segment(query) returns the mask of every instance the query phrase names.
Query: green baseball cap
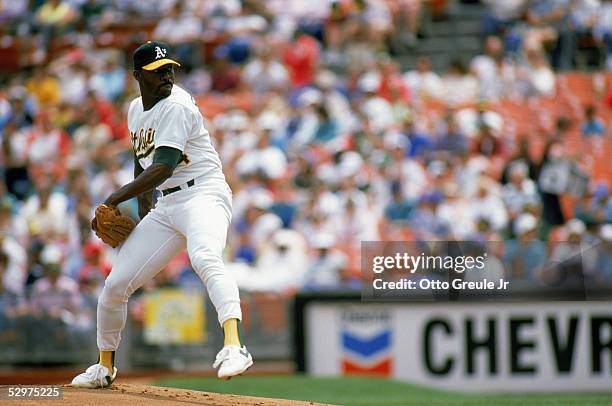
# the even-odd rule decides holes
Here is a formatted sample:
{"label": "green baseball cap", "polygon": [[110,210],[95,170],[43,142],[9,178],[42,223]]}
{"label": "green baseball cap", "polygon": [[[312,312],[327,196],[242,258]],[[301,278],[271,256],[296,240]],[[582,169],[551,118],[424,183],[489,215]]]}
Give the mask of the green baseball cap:
{"label": "green baseball cap", "polygon": [[133,55],[134,69],[137,70],[143,69],[144,70],[151,71],[167,64],[174,64],[180,67],[180,63],[171,58],[171,49],[168,44],[158,41],[148,41],[148,42],[140,46],[134,51]]}

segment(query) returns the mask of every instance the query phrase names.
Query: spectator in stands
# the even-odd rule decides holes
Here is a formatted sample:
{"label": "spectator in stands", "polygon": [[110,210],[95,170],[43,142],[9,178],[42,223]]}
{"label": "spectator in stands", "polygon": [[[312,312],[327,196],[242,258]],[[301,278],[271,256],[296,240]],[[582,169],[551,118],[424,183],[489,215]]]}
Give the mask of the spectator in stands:
{"label": "spectator in stands", "polygon": [[519,161],[512,164],[509,168],[509,182],[502,187],[502,197],[507,208],[511,226],[521,213],[529,209],[534,209],[539,208],[540,200],[536,183],[527,177],[528,173],[528,166]]}
{"label": "spectator in stands", "polygon": [[168,15],[161,19],[153,31],[152,37],[164,41],[172,46],[175,53],[179,60],[185,67],[188,71],[195,67],[200,63],[201,57],[201,47],[200,42],[203,31],[201,20],[186,9],[184,0],[180,0],[175,2]]}
{"label": "spectator in stands", "polygon": [[215,58],[212,63],[211,72],[211,90],[217,92],[227,92],[238,89],[240,85],[240,70],[236,67],[232,65],[228,59],[229,57],[228,48],[221,46],[215,50]]}
{"label": "spectator in stands", "polygon": [[435,145],[429,132],[423,128],[415,121],[415,117],[408,115],[403,121],[404,126],[403,130],[406,134],[409,147],[407,149],[407,156],[411,158],[418,159],[425,161],[429,159],[435,147]]}
{"label": "spectator in stands", "polygon": [[[3,276],[3,283],[6,288],[17,293],[24,293],[27,274],[26,276],[27,259],[26,252],[18,239],[1,229],[0,234],[0,251],[4,252],[8,257],[8,262],[5,268],[5,272]],[[5,218],[5,214],[0,215]]]}
{"label": "spectator in stands", "polygon": [[528,0],[507,0],[503,1],[493,0],[481,0],[488,7],[483,19],[483,30],[485,35],[493,34],[495,35],[504,33],[521,18],[526,10]]}
{"label": "spectator in stands", "polygon": [[239,14],[242,6],[240,0],[209,0],[204,2],[201,2],[194,7],[194,11],[200,16],[204,18],[211,18],[211,23],[215,22],[215,18],[219,19],[221,24],[227,23],[230,18]]}
{"label": "spectator in stands", "polygon": [[502,232],[507,225],[509,216],[505,205],[500,195],[500,191],[499,184],[493,179],[485,177],[480,178],[476,195],[471,198],[468,203],[471,211],[471,215],[475,224],[482,219],[486,220],[491,229],[498,232]]}
{"label": "spectator in stands", "polygon": [[0,132],[6,124],[6,123],[10,121],[11,117],[11,111],[12,109],[10,104],[6,93],[3,90],[0,94]]}
{"label": "spectator in stands", "polygon": [[546,57],[542,51],[526,50],[526,65],[519,67],[517,74],[518,83],[517,84],[522,90],[523,95],[528,97],[537,96],[542,96],[549,97],[555,95],[555,89],[556,81],[554,73],[546,59]]}
{"label": "spectator in stands", "polygon": [[402,120],[406,114],[407,107],[411,102],[412,96],[402,77],[399,64],[389,56],[385,54],[378,58],[376,71],[380,73],[378,92],[379,95],[392,103],[393,107],[396,111],[394,115],[397,122]]}
{"label": "spectator in stands", "polygon": [[[390,14],[393,19],[393,29],[390,36],[398,35],[405,47],[414,47],[417,43],[423,15],[423,6],[425,2],[421,0],[409,0],[391,1],[387,0],[386,3]],[[445,0],[440,1],[428,2],[429,10],[434,16],[441,16],[445,11]]]}
{"label": "spectator in stands", "polygon": [[553,66],[557,69],[572,69],[574,60],[576,45],[576,39],[570,16],[570,1],[566,0],[543,0],[530,3],[527,12],[527,21],[530,25],[525,37],[525,47],[526,52],[533,51],[539,52],[544,50],[553,44],[552,61]]}
{"label": "spectator in stands", "polygon": [[285,175],[287,164],[286,157],[281,149],[272,144],[272,136],[270,127],[259,132],[257,143],[254,149],[247,151],[240,157],[236,163],[236,169],[241,176],[247,176],[257,174],[261,176],[265,179],[278,179]]}
{"label": "spectator in stands", "polygon": [[608,218],[608,214],[606,211],[610,197],[608,187],[605,183],[600,183],[589,189],[582,198],[577,201],[574,207],[575,218],[582,220],[587,226],[602,224],[611,221],[612,219]]}
{"label": "spectator in stands", "polygon": [[541,239],[547,240],[552,227],[560,225],[565,223],[565,218],[561,208],[560,196],[566,192],[569,169],[569,162],[565,159],[565,155],[563,146],[557,139],[551,139],[544,148],[543,156],[537,170],[538,190],[539,188],[542,204],[542,213],[543,219],[540,236]]}
{"label": "spectator in stands", "polygon": [[257,141],[257,136],[253,130],[253,124],[251,119],[244,111],[237,109],[232,109],[218,115],[213,122],[215,131],[212,134],[217,144],[216,146],[224,165],[230,170],[234,168],[236,160],[247,150],[254,147]]}
{"label": "spectator in stands", "polygon": [[84,101],[91,86],[93,72],[91,68],[82,61],[73,61],[74,57],[68,52],[67,55],[59,58],[51,66],[53,71],[59,82],[59,87],[62,101],[72,106],[78,106]]}
{"label": "spectator in stands", "polygon": [[[437,206],[436,215],[438,219],[449,232],[449,236],[454,239],[461,240],[467,239],[467,237],[475,232],[475,223],[472,209],[467,199],[463,196],[456,183],[448,183],[445,188],[444,193],[444,200]],[[470,212],[470,216],[465,214]]]}
{"label": "spectator in stands", "polygon": [[31,78],[25,81],[25,87],[30,95],[34,96],[38,104],[41,108],[56,105],[61,101],[61,95],[60,84],[58,80],[54,75],[50,74],[44,66],[38,65],[33,68],[32,74]]}
{"label": "spectator in stands", "polygon": [[68,216],[67,212],[68,200],[66,195],[54,189],[53,179],[40,179],[35,186],[37,192],[26,200],[19,214],[27,223],[29,232],[31,237],[37,236],[45,240],[51,240],[65,237],[68,230]]}
{"label": "spectator in stands", "polygon": [[[4,195],[0,200],[0,234],[13,240],[22,245],[26,245],[28,234],[27,226],[23,219],[15,215],[17,211],[16,207],[18,204],[15,198],[9,195]],[[0,189],[2,186],[0,183]]]}
{"label": "spectator in stands", "polygon": [[414,232],[418,240],[427,241],[437,238],[443,238],[449,233],[449,228],[445,222],[438,218],[436,214],[438,206],[444,196],[438,193],[430,192],[422,195],[418,200],[418,204],[411,212],[408,219],[408,223],[410,227]]}
{"label": "spectator in stands", "polygon": [[340,209],[340,205],[338,197],[334,194],[326,190],[318,183],[311,193],[303,207],[302,207],[296,220],[295,229],[305,236],[310,245],[312,245],[312,238],[319,233],[328,233],[335,236],[338,230],[338,219],[334,216]]}
{"label": "spectator in stands", "polygon": [[7,271],[9,261],[9,257],[4,251],[0,251],[0,351],[4,348],[8,348],[8,344],[13,342],[17,339],[18,335],[16,330],[18,325],[16,318],[23,312],[24,302],[22,292],[16,292],[10,289],[4,282]]}
{"label": "spectator in stands", "polygon": [[612,70],[612,1],[604,1],[598,14],[593,33],[594,37],[603,44],[605,55],[605,63],[604,68],[609,71]]}
{"label": "spectator in stands", "polygon": [[4,173],[4,180],[6,184],[7,191],[20,200],[24,200],[30,191],[31,187],[31,183],[29,173],[27,168],[28,160],[29,143],[27,131],[19,129],[14,121],[10,121],[5,127],[3,132],[2,145]]}
{"label": "spectator in stands", "polygon": [[274,232],[282,228],[282,220],[275,214],[269,211],[274,201],[270,192],[264,189],[258,189],[251,194],[248,205],[241,218],[236,219],[235,229],[239,235],[239,240],[243,245],[240,249],[246,256],[246,258],[251,257],[256,260],[263,247],[270,239]]}
{"label": "spectator in stands", "polygon": [[529,148],[529,139],[525,136],[521,136],[518,142],[518,150],[514,156],[510,158],[503,170],[501,179],[501,183],[504,184],[508,183],[510,179],[509,175],[511,167],[515,164],[524,164],[527,168],[527,178],[534,180],[536,180],[536,175],[537,165],[533,160],[530,155]]}
{"label": "spectator in stands", "polygon": [[389,102],[378,94],[381,85],[380,72],[365,72],[359,79],[358,84],[359,90],[364,93],[360,105],[360,111],[365,117],[374,132],[379,134],[390,128],[394,123],[394,114],[392,106]]}
{"label": "spectator in stands", "polygon": [[339,134],[339,124],[334,117],[330,115],[330,113],[325,104],[320,104],[315,107],[315,112],[317,115],[318,124],[313,137],[312,142],[315,144],[320,144],[329,148],[337,138]]}
{"label": "spectator in stands", "polygon": [[578,37],[584,37],[591,36],[597,22],[602,6],[600,0],[576,0],[571,2],[570,7],[570,22]]}
{"label": "spectator in stands", "polygon": [[300,155],[296,157],[295,168],[295,172],[296,174],[293,179],[293,183],[296,189],[299,191],[307,190],[313,188],[318,181],[314,171],[313,158],[307,159],[304,155]]}
{"label": "spectator in stands", "polygon": [[78,284],[72,279],[61,273],[65,262],[64,256],[58,245],[48,243],[42,251],[41,258],[44,272],[44,276],[32,285],[31,310],[33,318],[31,328],[35,329],[47,339],[33,345],[46,351],[51,351],[68,346],[73,346],[84,342],[83,332],[91,327],[91,319],[87,313],[88,309],[83,307],[83,300],[78,288]]}
{"label": "spectator in stands", "polygon": [[491,249],[491,245],[497,246],[498,240],[487,239],[482,242],[489,242],[489,246],[482,244],[477,244],[474,242],[468,242],[461,243],[461,248],[465,249],[465,255],[471,255],[472,257],[476,257],[486,252],[487,254],[484,261],[484,267],[472,269],[463,274],[463,280],[467,282],[476,282],[485,280],[490,281],[497,281],[505,278],[506,280],[510,279],[502,261],[496,254],[495,249]]}
{"label": "spectator in stands", "polygon": [[329,5],[329,15],[325,21],[324,36],[324,42],[326,49],[322,54],[322,58],[327,65],[340,65],[344,63],[342,49],[351,38],[355,29],[355,23],[351,18],[351,6],[350,2],[332,1]]}
{"label": "spectator in stands", "polygon": [[573,288],[584,288],[585,284],[595,277],[591,272],[596,272],[592,265],[596,260],[596,252],[592,249],[585,249],[586,235],[586,226],[581,220],[575,219],[571,219],[565,225],[563,229],[563,233],[565,240],[555,244],[549,258],[548,263],[541,276],[544,281],[549,284],[555,286],[561,286]]}
{"label": "spectator in stands", "polygon": [[36,103],[33,97],[29,96],[26,89],[20,85],[10,90],[9,94],[10,112],[9,118],[8,116],[5,122],[13,122],[18,130],[33,125],[36,113]]}
{"label": "spectator in stands", "polygon": [[73,152],[71,155],[71,164],[74,166],[84,166],[90,162],[94,162],[100,164],[104,158],[104,151],[112,139],[112,133],[109,125],[101,121],[98,112],[92,109],[86,116],[86,122],[77,128],[73,136]]}
{"label": "spectator in stands", "polygon": [[396,180],[391,182],[391,200],[385,208],[385,219],[393,224],[401,226],[407,224],[410,213],[415,206],[413,202],[406,199],[401,188],[401,182]]}
{"label": "spectator in stands", "polygon": [[[602,197],[602,202],[601,204],[604,208],[605,206],[606,220],[604,220],[608,223],[612,223],[612,197],[608,192],[607,197],[605,201]],[[597,196],[597,193],[594,195]]]}
{"label": "spectator in stands", "polygon": [[[91,181],[89,186],[93,205],[96,206],[106,198],[108,190],[112,190],[120,187],[125,184],[130,182],[133,178],[133,174],[129,168],[122,167],[121,162],[117,156],[100,156],[99,160],[101,163],[101,169]],[[120,206],[127,207],[125,203]]]}
{"label": "spectator in stands", "polygon": [[29,0],[12,0],[8,1],[3,1],[0,8],[0,25],[7,26],[16,26],[18,22],[21,22],[28,14]]}
{"label": "spectator in stands", "polygon": [[369,30],[368,26],[360,21],[357,21],[354,33],[347,44],[345,50],[345,65],[349,71],[362,72],[370,68],[375,65],[378,53],[383,51],[381,48],[380,44],[374,43],[369,35]]}
{"label": "spectator in stands", "polygon": [[126,84],[126,70],[118,62],[115,57],[109,57],[104,63],[103,69],[94,74],[91,78],[90,87],[102,98],[106,100],[113,101],[117,100],[120,95],[124,92]]}
{"label": "spectator in stands", "polygon": [[348,261],[345,254],[338,250],[334,249],[335,243],[333,235],[324,233],[320,233],[313,237],[311,243],[312,252],[305,277],[304,290],[311,290],[341,289],[347,287],[346,270]]}
{"label": "spectator in stands", "polygon": [[57,245],[49,244],[43,250],[41,254],[41,259],[44,269],[44,277],[40,279],[33,285],[31,298],[33,311],[36,314],[45,315],[54,319],[65,317],[66,312],[73,316],[78,314],[81,310],[81,305],[82,301],[78,290],[78,286],[76,282],[70,278],[62,274],[62,268],[64,261],[63,254],[61,250]]}
{"label": "spectator in stands", "polygon": [[444,99],[449,105],[453,106],[476,102],[478,94],[479,85],[477,80],[469,71],[461,59],[456,59],[449,64],[446,74],[443,79],[444,89]]}
{"label": "spectator in stands", "polygon": [[344,134],[355,130],[358,126],[357,120],[354,112],[351,108],[344,86],[337,75],[328,70],[320,70],[316,77],[315,83],[321,93],[323,104],[329,113],[330,117],[338,124],[338,130],[339,134]]}
{"label": "spectator in stands", "polygon": [[599,231],[600,243],[596,248],[597,259],[596,259],[594,272],[597,279],[608,283],[612,281],[612,224],[606,224],[601,226]]}
{"label": "spectator in stands", "polygon": [[297,231],[288,229],[280,229],[273,232],[269,240],[262,244],[256,263],[253,267],[233,267],[238,284],[241,290],[271,292],[292,295],[303,286],[307,263],[307,247],[304,239]]}
{"label": "spectator in stands", "polygon": [[505,253],[503,259],[505,266],[507,277],[514,280],[536,281],[546,263],[547,258],[546,245],[543,241],[537,239],[538,220],[534,215],[527,213],[523,213],[516,218],[513,227],[513,231],[515,238],[505,242]]}
{"label": "spectator in stands", "polygon": [[260,44],[256,49],[256,57],[249,62],[245,67],[242,73],[242,80],[258,96],[263,95],[272,90],[284,90],[288,83],[288,72],[284,65],[274,56],[274,51],[264,44]]}
{"label": "spectator in stands", "polygon": [[79,236],[78,242],[82,244],[89,240],[92,232],[91,227],[91,219],[93,215],[93,209],[89,194],[89,185],[90,181],[87,175],[85,168],[78,167],[69,172],[68,176],[67,185],[65,191],[69,199],[68,208],[69,215],[73,236]]}
{"label": "spectator in stands", "polygon": [[71,2],[63,0],[48,0],[36,11],[35,21],[39,29],[43,35],[43,45],[48,48],[53,37],[59,35],[66,33],[69,28],[76,22],[79,17],[78,10],[73,7]]}
{"label": "spectator in stands", "polygon": [[581,134],[586,143],[588,150],[593,152],[597,155],[601,155],[604,151],[603,144],[603,138],[606,134],[606,129],[603,121],[596,114],[596,108],[592,104],[585,107],[584,113],[585,119],[581,126]]}
{"label": "spectator in stands", "polygon": [[435,148],[438,153],[443,153],[442,158],[449,156],[454,156],[462,154],[468,151],[469,145],[469,141],[457,124],[453,114],[450,112],[445,115],[441,131],[436,140]]}
{"label": "spectator in stands", "polygon": [[383,172],[386,179],[393,180],[398,179],[402,184],[402,189],[406,198],[418,198],[425,190],[428,182],[427,173],[422,163],[415,159],[407,157],[410,145],[406,136],[401,133],[393,132],[385,136],[384,142],[385,150],[388,155],[389,161],[384,167]]}
{"label": "spectator in stands", "polygon": [[505,58],[502,40],[496,36],[488,36],[485,42],[485,54],[477,56],[472,60],[471,69],[480,82],[480,98],[487,100],[496,100],[501,97],[512,97],[514,90],[514,83],[516,74],[514,64]]}
{"label": "spectator in stands", "polygon": [[338,243],[346,247],[350,250],[358,250],[362,241],[376,241],[380,239],[378,229],[381,217],[381,213],[377,213],[372,211],[368,212],[366,208],[358,208],[354,200],[348,199],[344,205],[344,207],[340,212],[340,216],[338,220],[338,224],[337,237]]}
{"label": "spectator in stands", "polygon": [[498,134],[495,133],[493,128],[483,121],[480,126],[479,132],[474,140],[474,152],[488,158],[500,157],[505,152],[503,144]]}
{"label": "spectator in stands", "polygon": [[28,159],[28,163],[46,172],[57,175],[61,173],[66,163],[66,159],[70,152],[71,148],[71,141],[68,135],[60,128],[54,125],[51,111],[41,111],[36,118],[36,125],[30,129],[28,136],[29,140]]}
{"label": "spectator in stands", "polygon": [[283,228],[292,228],[299,209],[299,205],[298,196],[291,183],[283,181],[276,187],[274,202],[270,208],[271,212],[277,215],[282,220]]}
{"label": "spectator in stands", "polygon": [[83,247],[82,251],[82,255],[84,262],[78,273],[78,281],[81,292],[89,294],[89,299],[98,298],[96,294],[100,292],[104,285],[104,281],[111,271],[111,264],[105,259],[104,252],[104,246],[90,239]]}
{"label": "spectator in stands", "polygon": [[410,90],[410,93],[420,99],[428,100],[431,99],[440,99],[444,97],[444,85],[439,75],[431,70],[431,62],[428,56],[420,56],[417,60],[416,69],[406,72],[403,77]]}
{"label": "spectator in stands", "polygon": [[314,38],[298,30],[295,34],[294,41],[288,44],[284,51],[283,59],[290,76],[290,81],[293,87],[302,87],[313,83],[315,71],[319,61],[320,53],[320,46]]}

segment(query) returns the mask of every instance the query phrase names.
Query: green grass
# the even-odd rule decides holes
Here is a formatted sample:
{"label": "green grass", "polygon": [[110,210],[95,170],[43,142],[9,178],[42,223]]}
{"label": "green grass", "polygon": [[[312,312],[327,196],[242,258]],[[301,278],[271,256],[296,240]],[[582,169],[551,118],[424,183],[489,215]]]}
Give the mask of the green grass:
{"label": "green grass", "polygon": [[379,406],[437,405],[441,406],[476,405],[500,405],[504,406],[543,405],[612,405],[612,392],[608,394],[526,395],[470,395],[436,390],[395,381],[366,377],[326,378],[314,378],[297,375],[283,376],[241,377],[225,382],[212,377],[200,378],[196,377],[164,379],[154,383],[159,386],[198,390],[212,392],[287,399],[300,400],[351,406]]}

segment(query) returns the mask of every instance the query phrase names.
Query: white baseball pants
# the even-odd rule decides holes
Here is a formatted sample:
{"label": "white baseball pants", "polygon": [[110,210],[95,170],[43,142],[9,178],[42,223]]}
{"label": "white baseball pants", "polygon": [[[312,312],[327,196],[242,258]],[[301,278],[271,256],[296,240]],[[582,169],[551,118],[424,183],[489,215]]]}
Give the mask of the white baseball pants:
{"label": "white baseball pants", "polygon": [[205,285],[211,300],[216,309],[220,324],[231,318],[242,319],[238,289],[235,278],[225,271],[222,255],[231,218],[231,191],[209,191],[196,185],[160,198],[155,207],[136,227],[121,247],[114,262],[112,271],[105,281],[105,285],[98,302],[97,313],[97,345],[101,351],[115,351],[119,345],[122,331],[126,323],[128,298],[140,287],[155,276],[173,257],[186,247],[192,266]]}

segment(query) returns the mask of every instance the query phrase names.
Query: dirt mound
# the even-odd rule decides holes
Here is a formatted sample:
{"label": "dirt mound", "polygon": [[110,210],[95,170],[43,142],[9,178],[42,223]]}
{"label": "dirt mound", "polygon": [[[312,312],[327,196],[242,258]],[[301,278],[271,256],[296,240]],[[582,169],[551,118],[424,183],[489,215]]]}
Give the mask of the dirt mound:
{"label": "dirt mound", "polygon": [[[274,399],[203,392],[199,391],[131,384],[115,384],[109,389],[81,389],[73,388],[67,385],[64,386],[64,397],[60,404],[77,406],[92,405],[108,406],[135,405],[199,405],[238,406],[284,406],[321,405],[317,403],[288,400]],[[36,401],[22,401],[20,405],[35,405],[40,403]]]}

